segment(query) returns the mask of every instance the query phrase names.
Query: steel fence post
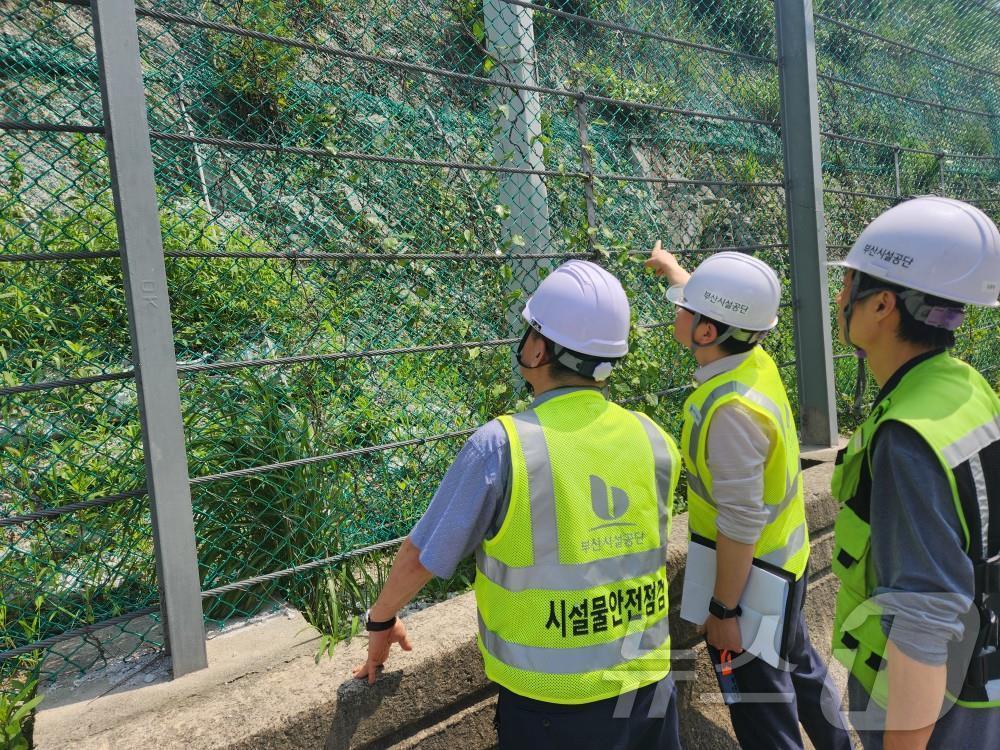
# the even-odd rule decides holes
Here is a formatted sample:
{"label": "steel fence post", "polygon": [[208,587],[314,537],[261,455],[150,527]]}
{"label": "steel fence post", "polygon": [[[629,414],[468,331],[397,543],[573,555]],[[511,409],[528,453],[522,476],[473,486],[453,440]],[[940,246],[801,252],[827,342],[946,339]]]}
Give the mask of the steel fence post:
{"label": "steel fence post", "polygon": [[580,149],[581,170],[585,176],[584,181],[584,191],[588,237],[588,247],[592,255],[597,256],[596,245],[597,221],[596,204],[594,189],[594,175],[592,154],[589,142],[587,113],[588,109],[586,100],[582,97],[576,97],[574,108],[577,120]]}
{"label": "steel fence post", "polygon": [[[494,64],[492,78],[507,85],[495,87],[498,118],[494,157],[497,165],[525,170],[544,170],[541,116],[541,97],[539,93],[522,89],[517,85],[536,86],[533,14],[531,9],[509,4],[503,0],[483,0],[486,48]],[[498,202],[509,212],[502,219],[502,240],[510,252],[525,254],[546,254],[551,242],[546,183],[541,175],[515,172],[500,174]],[[511,261],[514,276],[508,288],[513,292],[533,292],[540,279],[539,261],[520,259]],[[523,330],[524,321],[520,317],[521,302],[516,302],[506,311],[508,334]]]}
{"label": "steel fence post", "polygon": [[196,545],[166,275],[140,57],[135,0],[91,0],[102,96],[106,145],[109,158],[138,397],[164,635],[175,678],[207,666]]}
{"label": "steel fence post", "polygon": [[799,404],[802,443],[811,446],[832,446],[838,441],[827,267],[815,43],[812,0],[775,0],[776,23],[781,101],[781,124],[784,158],[786,211],[791,265]]}

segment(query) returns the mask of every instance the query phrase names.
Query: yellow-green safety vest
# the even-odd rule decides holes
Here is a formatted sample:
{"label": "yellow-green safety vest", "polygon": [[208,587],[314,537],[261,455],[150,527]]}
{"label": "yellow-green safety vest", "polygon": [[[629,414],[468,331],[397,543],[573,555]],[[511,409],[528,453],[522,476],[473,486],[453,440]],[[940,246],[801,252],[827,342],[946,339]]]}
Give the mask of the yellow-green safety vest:
{"label": "yellow-green safety vest", "polygon": [[551,703],[578,704],[609,698],[663,679],[670,671],[670,643],[667,613],[666,547],[680,462],[674,442],[649,418],[608,402],[598,390],[586,389],[559,394],[522,413],[500,418],[510,443],[512,468],[510,501],[498,532],[477,549],[475,589],[479,618],[479,645],[488,678],[517,694]]}
{"label": "yellow-green safety vest", "polygon": [[[888,421],[899,421],[917,432],[934,452],[950,484],[954,506],[965,538],[965,547],[976,571],[976,603],[984,620],[996,608],[1000,587],[997,565],[985,562],[1000,552],[1000,529],[993,527],[990,511],[1000,508],[1000,400],[984,378],[970,366],[941,352],[914,364],[879,402],[838,455],[832,482],[833,494],[842,504],[835,522],[835,544],[832,567],[839,580],[833,636],[833,655],[843,664],[882,708],[888,704],[888,677],[886,657],[887,638],[881,624],[882,609],[872,598],[877,582],[870,552],[871,454],[872,439],[880,426]],[[949,686],[961,685],[957,703],[969,707],[1000,706],[1000,652],[974,655],[968,674],[949,677]],[[966,633],[967,639],[982,635],[997,640],[996,628],[991,633]]]}
{"label": "yellow-green safety vest", "polygon": [[693,391],[685,403],[681,448],[687,473],[689,524],[691,533],[715,541],[717,537],[717,506],[713,496],[713,483],[707,460],[707,439],[711,420],[717,409],[727,403],[736,402],[770,422],[777,441],[765,462],[763,499],[769,515],[755,547],[754,558],[780,568],[800,578],[806,569],[809,553],[809,538],[806,522],[799,456],[799,445],[790,405],[776,365],[764,350],[757,345],[737,367],[708,379]]}

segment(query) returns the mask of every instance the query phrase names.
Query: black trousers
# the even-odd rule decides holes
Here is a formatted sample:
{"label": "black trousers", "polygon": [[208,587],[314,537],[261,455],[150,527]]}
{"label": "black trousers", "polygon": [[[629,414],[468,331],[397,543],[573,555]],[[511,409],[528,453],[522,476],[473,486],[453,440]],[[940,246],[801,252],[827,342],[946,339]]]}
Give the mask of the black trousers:
{"label": "black trousers", "polygon": [[[776,668],[746,653],[733,657],[731,675],[723,676],[716,667],[720,689],[726,699],[737,738],[743,750],[801,750],[803,744],[800,729],[800,721],[817,750],[850,750],[852,745],[840,713],[840,696],[828,678],[827,668],[810,642],[802,610],[807,584],[806,574],[796,584],[791,603],[794,614],[789,625],[792,629],[786,640],[786,669]],[[718,661],[718,651],[709,645],[714,663]]]}
{"label": "black trousers", "polygon": [[670,675],[662,680],[619,697],[577,705],[552,704],[523,697],[501,687],[497,706],[496,721],[500,750],[647,750],[674,750],[680,747],[675,685]]}

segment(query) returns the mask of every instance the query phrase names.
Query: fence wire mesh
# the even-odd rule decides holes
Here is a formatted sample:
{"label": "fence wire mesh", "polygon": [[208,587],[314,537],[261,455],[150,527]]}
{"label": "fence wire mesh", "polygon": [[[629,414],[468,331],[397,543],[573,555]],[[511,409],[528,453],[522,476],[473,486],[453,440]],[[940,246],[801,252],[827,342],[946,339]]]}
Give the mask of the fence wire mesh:
{"label": "fence wire mesh", "polygon": [[[1000,218],[1000,65],[1000,9],[993,3],[965,0],[931,3],[912,0],[819,0],[814,4],[828,247],[830,258],[843,257],[862,228],[874,217],[907,196],[933,194],[962,199],[980,207],[996,221]],[[970,309],[967,320],[958,333],[955,353],[1000,383],[1000,349],[996,344],[1000,317],[996,310]],[[851,427],[878,392],[873,379],[858,382],[856,359],[841,355],[836,361],[841,425]],[[840,274],[831,274],[831,294],[839,288]]]}
{"label": "fence wire mesh", "polygon": [[[772,18],[755,19],[757,37],[742,39],[710,10],[693,3],[680,13],[648,3],[400,2],[351,3],[277,2],[209,4],[173,0],[139,10],[162,207],[176,218],[164,226],[170,276],[178,357],[185,364],[181,375],[204,588],[213,588],[402,536],[418,518],[455,452],[471,429],[528,397],[513,373],[510,346],[523,329],[517,311],[543,274],[568,257],[596,258],[624,278],[635,304],[638,347],[612,392],[674,425],[690,366],[670,340],[661,286],[643,271],[642,262],[655,237],[696,260],[719,248],[747,247],[786,267]],[[332,628],[340,605],[324,582],[336,574],[325,568],[208,598],[205,614],[216,622],[251,615],[289,599]]]}
{"label": "fence wire mesh", "polygon": [[[156,617],[106,622],[134,610],[147,609],[157,600],[149,511],[145,501],[143,458],[121,271],[103,132],[100,86],[89,10],[50,3],[0,2],[0,360],[0,649],[15,656],[0,663],[0,685],[5,690],[25,673],[82,672],[114,653],[141,655],[161,648]],[[30,646],[95,623],[104,623],[97,634],[55,641],[43,668],[44,652]]]}
{"label": "fence wire mesh", "polygon": [[[335,639],[349,634],[393,547],[421,515],[450,460],[473,428],[530,397],[514,373],[510,347],[521,332],[520,305],[549,270],[568,257],[594,258],[622,278],[634,306],[633,348],[610,393],[675,432],[694,363],[671,339],[663,284],[642,268],[656,238],[692,267],[714,251],[736,248],[773,264],[785,286],[780,326],[765,344],[781,365],[794,403],[795,379],[774,9],[771,0],[546,0],[367,0],[146,0],[138,4],[139,32],[196,525],[204,614],[212,631],[290,603]],[[86,3],[2,1],[0,5],[3,160],[0,164],[0,323],[3,366],[0,576],[4,654],[40,660],[44,677],[70,679],[94,665],[135,665],[162,645],[141,437],[91,19]],[[946,187],[985,201],[998,194],[993,152],[975,127],[958,141],[954,122],[984,124],[995,145],[995,90],[965,84],[993,59],[965,20],[937,18],[915,5],[859,18],[851,3],[817,3],[829,242],[841,246],[897,195],[925,190],[932,158],[947,148]],[[930,57],[922,90],[896,47],[873,53],[874,40],[829,19],[921,45],[911,27],[897,28],[905,10],[941,34],[941,55],[962,54],[962,65]],[[961,349],[985,369],[998,354],[968,338]],[[853,372],[848,357],[836,360],[842,400],[849,401]],[[904,68],[893,82],[875,53]],[[835,52],[859,35],[859,52]],[[900,189],[888,164],[899,153]],[[931,95],[948,109],[918,103]]]}
{"label": "fence wire mesh", "polygon": [[[662,285],[643,270],[644,255],[657,237],[692,265],[711,252],[732,248],[759,254],[788,276],[776,58],[771,3],[546,2],[250,0],[234,3],[172,0],[139,5],[139,27],[207,618],[212,628],[291,602],[329,632],[348,633],[377,549],[350,571],[329,561],[402,537],[420,515],[452,456],[474,427],[528,398],[513,369],[510,346],[521,331],[519,306],[545,273],[567,257],[595,258],[623,278],[635,306],[635,349],[611,390],[615,398],[648,411],[673,430],[692,367],[670,338]],[[154,569],[113,206],[102,137],[100,92],[88,9],[57,3],[5,2],[4,7],[4,179],[3,320],[14,327],[5,367],[4,590],[12,593],[3,631],[9,647],[20,647],[155,605]],[[135,659],[135,648],[157,643],[156,619],[145,616],[133,643],[114,635],[114,656]],[[55,648],[44,666],[50,677],[90,667]],[[781,332],[770,340],[780,362],[794,360],[786,303]],[[16,632],[40,591],[48,593],[38,632]],[[99,637],[63,641],[89,650],[91,662],[110,653]],[[87,134],[39,131],[46,124],[89,126]],[[17,516],[53,507],[62,515],[28,520]]]}

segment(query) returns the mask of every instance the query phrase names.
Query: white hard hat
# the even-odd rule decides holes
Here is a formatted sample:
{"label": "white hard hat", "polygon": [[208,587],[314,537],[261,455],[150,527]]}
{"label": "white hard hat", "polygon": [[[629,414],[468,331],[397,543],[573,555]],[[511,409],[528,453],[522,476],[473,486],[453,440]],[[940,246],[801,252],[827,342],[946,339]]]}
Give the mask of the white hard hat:
{"label": "white hard hat", "polygon": [[763,261],[739,252],[726,251],[714,254],[701,263],[691,275],[686,284],[668,288],[667,299],[677,305],[735,328],[750,331],[768,331],[778,323],[777,316],[781,293],[780,281],[774,271]]}
{"label": "white hard hat", "polygon": [[990,218],[978,208],[958,200],[932,196],[921,196],[904,202],[882,213],[863,230],[845,260],[828,264],[853,269],[877,279],[955,302],[996,307],[1000,293],[1000,232]]}
{"label": "white hard hat", "polygon": [[523,309],[522,316],[538,332],[561,347],[592,357],[620,358],[628,352],[628,338],[630,326],[630,306],[626,295],[618,279],[595,263],[581,260],[571,260],[562,264],[544,279]]}

